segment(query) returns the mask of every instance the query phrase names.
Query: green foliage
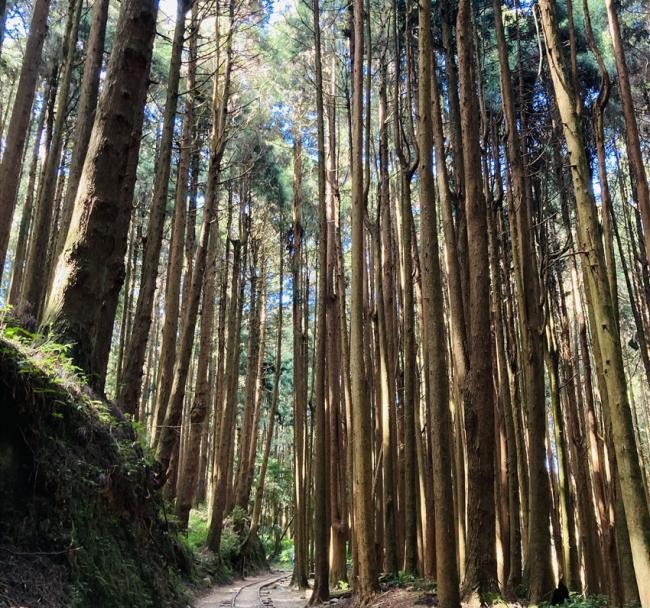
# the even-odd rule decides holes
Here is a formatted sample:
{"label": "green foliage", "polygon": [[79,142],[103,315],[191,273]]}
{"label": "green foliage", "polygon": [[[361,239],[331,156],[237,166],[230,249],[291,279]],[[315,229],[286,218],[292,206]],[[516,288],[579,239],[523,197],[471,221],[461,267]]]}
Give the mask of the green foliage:
{"label": "green foliage", "polygon": [[391,587],[404,587],[411,586],[419,580],[417,576],[403,571],[401,571],[396,575],[398,576],[386,575],[380,578],[380,582],[385,585]]}
{"label": "green foliage", "polygon": [[249,574],[267,566],[262,545],[256,537],[249,537],[249,517],[245,510],[237,505],[224,521],[219,554],[215,555],[207,549],[207,541],[209,524],[207,508],[204,504],[191,511],[185,543],[197,561],[199,578],[205,583],[226,582],[232,579],[234,575]]}
{"label": "green foliage", "polygon": [[[562,605],[566,608],[607,608],[609,605],[609,601],[607,597],[602,595],[584,596],[577,593],[572,593],[569,599]],[[540,604],[540,608],[550,606],[550,603]]]}
{"label": "green foliage", "polygon": [[337,583],[337,588],[342,591],[347,591],[351,589],[350,585],[348,581],[347,581],[342,580]]}
{"label": "green foliage", "polygon": [[[191,510],[186,535],[180,537],[193,556],[196,564],[196,578],[202,585],[209,586],[215,583],[225,583],[232,579],[233,575],[232,565],[222,551],[217,556],[206,550],[209,525],[207,505],[203,504],[196,508]],[[222,538],[222,547],[229,551],[233,541],[224,534]]]}
{"label": "green foliage", "polygon": [[[277,568],[291,568],[293,564],[293,558],[295,550],[293,540],[285,536],[282,540],[280,546],[280,550],[274,561]],[[268,555],[273,551],[274,547],[273,536],[268,534],[261,539],[264,545],[266,554]]]}
{"label": "green foliage", "polygon": [[481,595],[482,604],[490,606],[496,606],[500,605],[507,606],[509,605],[507,601],[503,599],[503,598],[499,593],[493,592],[489,592]]}
{"label": "green foliage", "polygon": [[208,533],[208,512],[206,506],[204,505],[196,509],[191,509],[189,519],[187,533],[185,538],[187,544],[192,551],[196,553],[206,546]]}
{"label": "green foliage", "polygon": [[80,368],[73,363],[69,355],[72,345],[58,343],[52,336],[31,332],[21,326],[8,324],[2,326],[2,337],[27,356],[22,362],[20,373],[28,374],[41,372],[47,374],[50,378],[58,383],[63,383],[66,389],[73,387],[78,389],[86,384],[86,380]]}
{"label": "green foliage", "polygon": [[220,553],[222,561],[234,565],[240,556],[242,540],[237,531],[241,526],[247,516],[245,511],[241,507],[236,506],[231,513],[225,520],[221,538]]}

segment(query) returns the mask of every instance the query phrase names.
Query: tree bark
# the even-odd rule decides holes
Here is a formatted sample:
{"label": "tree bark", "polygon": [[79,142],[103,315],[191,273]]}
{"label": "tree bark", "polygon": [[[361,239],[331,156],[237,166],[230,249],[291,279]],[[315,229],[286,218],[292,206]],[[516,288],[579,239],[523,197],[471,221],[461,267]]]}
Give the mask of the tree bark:
{"label": "tree bark", "polygon": [[467,228],[469,279],[469,327],[468,338],[470,361],[464,398],[468,461],[468,517],[465,579],[463,583],[463,595],[472,602],[485,593],[497,590],[497,579],[494,487],[495,479],[494,453],[495,445],[494,420],[494,402],[492,380],[492,353],[490,323],[488,242],[486,207],[481,174],[479,131],[479,109],[475,90],[472,9],[470,0],[460,0],[457,18],[457,42],[460,82],[460,90]]}
{"label": "tree bark", "polygon": [[223,68],[214,75],[212,116],[213,120],[203,222],[191,277],[191,281],[183,314],[181,336],[168,405],[156,452],[157,457],[165,469],[168,468],[172,453],[177,443],[176,427],[181,418],[197,317],[208,250],[210,235],[216,220],[218,197],[218,186],[222,160],[227,140],[228,114],[228,105],[230,94],[232,64],[234,21],[234,0],[230,0],[228,12],[228,28],[222,41],[219,30],[219,16],[217,20],[216,40],[220,43],[225,43],[225,55]]}
{"label": "tree bark", "polygon": [[79,0],[70,0],[61,57],[62,70],[58,90],[56,113],[52,139],[44,164],[34,218],[29,251],[26,261],[25,275],[21,298],[22,305],[30,310],[36,319],[40,319],[49,280],[48,265],[43,257],[46,252],[51,253],[49,246],[53,215],[55,207],[57,176],[63,145],[65,120],[79,27],[83,3]]}
{"label": "tree bark", "polygon": [[395,576],[398,572],[396,516],[397,507],[395,461],[396,456],[395,441],[395,390],[393,334],[393,298],[394,288],[392,268],[392,226],[390,193],[387,116],[388,111],[386,93],[387,63],[383,58],[380,66],[381,80],[379,92],[379,117],[380,131],[379,154],[379,168],[380,180],[378,201],[379,231],[380,245],[377,258],[377,307],[379,338],[379,365],[381,400],[382,430],[383,505],[384,525],[384,573]]}
{"label": "tree bark", "polygon": [[161,342],[161,355],[158,384],[153,415],[154,432],[152,436],[155,444],[159,434],[158,429],[164,419],[166,413],[165,409],[171,388],[177,340],[184,252],[189,212],[187,199],[191,157],[195,146],[194,137],[196,128],[194,116],[198,35],[200,24],[198,13],[198,2],[193,2],[192,9],[188,66],[181,140],[176,186],[169,257],[166,276],[164,317]]}
{"label": "tree bark", "polygon": [[650,518],[644,492],[627,392],[620,341],[607,278],[602,242],[597,238],[598,233],[595,204],[591,190],[591,180],[581,128],[575,112],[575,104],[567,84],[563,61],[561,54],[554,11],[555,7],[553,0],[540,0],[540,6],[548,60],[557,103],[563,123],[563,130],[571,161],[571,170],[577,209],[579,249],[584,252],[581,257],[583,272],[588,285],[589,303],[596,322],[593,329],[601,350],[605,377],[609,415],[611,422],[622,497],[628,526],[635,572],[642,606],[650,603],[650,579],[647,575],[650,570]]}
{"label": "tree bark", "polygon": [[305,424],[307,405],[307,387],[306,374],[304,322],[303,281],[303,263],[302,186],[302,136],[297,125],[294,131],[293,154],[293,224],[291,232],[292,310],[293,334],[293,404],[294,426],[294,514],[295,561],[292,581],[300,588],[308,587],[307,522],[307,506],[306,453]]}
{"label": "tree bark", "polygon": [[528,561],[526,569],[528,576],[528,594],[531,601],[538,602],[549,595],[554,587],[551,564],[551,545],[548,525],[551,507],[548,473],[546,469],[545,440],[546,416],[543,355],[544,351],[543,336],[543,314],[538,265],[534,245],[531,184],[523,160],[522,142],[515,113],[515,103],[500,3],[494,0],[493,5],[500,67],[502,102],[506,121],[507,151],[511,176],[510,218],[516,279],[515,284],[519,311],[520,331],[522,343],[521,357],[524,375],[523,381],[525,401],[528,409],[529,483],[529,500]]}
{"label": "tree bark", "polygon": [[[413,275],[413,259],[411,191],[411,180],[417,166],[417,157],[411,160],[406,134],[407,127],[403,125],[402,120],[410,121],[410,115],[406,120],[401,114],[411,112],[411,106],[407,101],[402,109],[400,102],[402,81],[400,75],[401,47],[396,32],[394,38],[395,63],[394,116],[394,135],[396,152],[399,162],[399,201],[400,221],[399,221],[402,300],[403,398],[402,414],[403,418],[403,466],[401,472],[403,479],[403,504],[400,508],[403,520],[403,570],[411,574],[417,574],[417,466],[415,436],[416,349],[415,342],[415,321]],[[395,26],[393,31],[397,32],[398,14],[397,4],[393,2]]]}
{"label": "tree bark", "polygon": [[86,56],[83,72],[73,139],[74,144],[66,189],[61,211],[58,232],[53,253],[53,258],[55,266],[64,247],[72,216],[75,199],[79,185],[95,117],[105,42],[106,28],[110,0],[95,0],[92,11],[90,30],[86,47]]}
{"label": "tree bark", "polygon": [[320,4],[318,0],[313,0],[313,13],[317,124],[318,174],[318,210],[319,232],[318,255],[319,266],[316,317],[316,348],[313,371],[314,385],[314,441],[313,445],[314,473],[314,517],[315,585],[310,604],[314,604],[326,601],[329,597],[329,531],[331,514],[330,505],[329,467],[328,454],[328,420],[327,409],[338,405],[329,401],[326,405],[328,384],[326,376],[328,278],[333,270],[328,265],[328,228],[327,215],[323,83],[320,17]]}
{"label": "tree bark", "polygon": [[195,391],[189,414],[190,429],[188,434],[187,445],[181,464],[178,477],[176,511],[181,530],[187,529],[189,515],[196,489],[199,470],[199,457],[203,430],[209,410],[210,392],[208,369],[213,352],[213,337],[215,298],[219,236],[217,230],[210,230],[207,258],[202,289],[201,326],[199,341]]}
{"label": "tree bark", "polygon": [[124,276],[124,263],[131,210],[131,202],[138,156],[152,48],[156,22],[157,0],[126,0],[122,5],[112,52],[75,204],[71,226],[62,257],[58,261],[53,285],[45,311],[44,322],[56,332],[61,340],[73,342],[72,358],[88,374],[90,382],[103,388],[106,368],[106,344],[111,342],[107,326],[112,327],[117,302]]}
{"label": "tree bark", "polygon": [[255,495],[250,528],[250,536],[256,536],[260,521],[265,482],[271,448],[274,436],[275,422],[279,400],[282,353],[283,323],[284,253],[285,242],[281,237],[280,242],[279,262],[280,266],[279,273],[279,284],[277,330],[276,355],[274,365],[274,382],[266,434],[266,440],[262,457],[262,461]]}
{"label": "tree bark", "polygon": [[151,326],[154,294],[156,287],[166,213],[171,167],[173,139],[177,108],[186,13],[189,7],[187,0],[178,0],[176,20],[168,74],[166,98],[161,138],[157,157],[151,208],[142,262],[141,280],[131,334],[117,398],[118,405],[125,413],[134,414],[137,410],[141,392],[143,367],[147,343]]}
{"label": "tree bark", "polygon": [[24,149],[37,84],[43,44],[47,33],[47,23],[51,0],[35,0],[31,21],[13,107],[5,140],[5,145],[0,164],[0,220],[0,279],[3,275],[13,216],[16,204],[21,173],[19,169]]}
{"label": "tree bark", "polygon": [[364,206],[362,141],[363,135],[363,67],[364,35],[364,8],[362,0],[354,0],[354,32],[352,110],[352,148],[351,153],[352,175],[352,218],[351,237],[352,241],[351,260],[350,347],[352,415],[353,475],[354,515],[355,535],[359,568],[356,590],[361,601],[367,601],[378,589],[374,534],[374,509],[372,503],[372,463],[369,457],[372,449],[371,439],[372,435],[370,415],[365,379],[365,368],[363,334],[364,270]]}
{"label": "tree bark", "polygon": [[215,465],[213,469],[213,488],[212,507],[209,524],[208,537],[208,546],[215,552],[219,552],[224,515],[229,494],[232,447],[236,414],[236,403],[233,397],[233,388],[238,381],[239,347],[241,315],[241,295],[240,291],[241,277],[240,268],[243,244],[239,241],[233,241],[233,275],[231,303],[228,318],[228,344],[227,348],[228,358],[226,373],[228,382],[220,425],[218,441],[216,447]]}
{"label": "tree bark", "polygon": [[45,101],[48,95],[44,95],[44,99],[40,110],[35,134],[28,178],[27,193],[23,206],[16,248],[14,256],[11,285],[8,301],[10,305],[15,306],[19,303],[26,261],[26,257],[29,241],[35,198],[37,194],[36,187],[36,180],[39,163],[39,155],[47,108]]}
{"label": "tree bark", "polygon": [[419,195],[421,210],[422,290],[424,346],[427,359],[428,385],[430,400],[429,432],[431,436],[435,514],[435,538],[437,593],[441,607],[452,608],[460,606],[454,514],[454,496],[452,482],[452,462],[450,444],[449,388],[446,351],[447,343],[443,306],[442,275],[440,265],[436,206],[434,197],[432,121],[432,56],[431,9],[429,3],[423,2],[419,4],[419,54],[418,95],[419,107],[417,127],[417,139],[419,151]]}
{"label": "tree bark", "polygon": [[620,97],[622,104],[625,123],[625,136],[632,186],[642,221],[646,255],[650,255],[650,194],[645,166],[642,155],[637,123],[629,78],[629,74],[617,12],[613,0],[605,0],[609,26],[617,72]]}

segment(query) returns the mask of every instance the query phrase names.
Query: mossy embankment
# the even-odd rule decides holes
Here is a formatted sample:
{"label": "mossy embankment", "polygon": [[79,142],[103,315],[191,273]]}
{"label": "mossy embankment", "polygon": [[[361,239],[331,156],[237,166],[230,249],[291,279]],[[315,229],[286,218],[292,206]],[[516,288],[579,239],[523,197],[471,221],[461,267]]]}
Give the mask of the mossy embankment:
{"label": "mossy embankment", "polygon": [[190,573],[193,560],[167,522],[153,459],[136,439],[130,423],[122,419],[118,411],[84,387],[59,346],[44,341],[35,345],[17,330],[0,326],[0,515],[0,606],[100,606],[104,608],[186,606],[179,580]]}

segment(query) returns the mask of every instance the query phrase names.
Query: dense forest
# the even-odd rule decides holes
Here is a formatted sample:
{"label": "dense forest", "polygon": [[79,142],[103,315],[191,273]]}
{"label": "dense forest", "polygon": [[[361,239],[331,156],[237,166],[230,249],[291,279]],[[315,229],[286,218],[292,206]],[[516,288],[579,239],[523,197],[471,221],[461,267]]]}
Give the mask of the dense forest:
{"label": "dense forest", "polygon": [[[570,591],[572,606],[650,606],[650,6],[638,0],[191,0],[0,0],[0,316],[3,356],[29,356],[54,380],[80,387],[76,409],[101,408],[103,424],[123,426],[133,453],[146,453],[154,472],[140,503],[154,522],[160,515],[197,556],[214,555],[248,572],[284,555],[296,586],[316,605],[350,588],[358,604],[369,604],[389,586],[429,580],[441,608],[519,601],[535,607]],[[19,401],[38,392],[17,366],[0,362],[0,373],[23,379],[1,399],[5,421]],[[48,422],[28,439],[0,432],[0,478],[12,468],[8,440],[33,448],[58,426]],[[128,471],[110,486],[114,501],[137,481]],[[52,475],[51,488],[64,488],[76,475]],[[0,524],[0,550],[9,545],[10,527]],[[67,436],[88,432],[90,418],[83,418]],[[86,597],[75,606],[108,605]],[[93,467],[111,468],[98,453]]]}

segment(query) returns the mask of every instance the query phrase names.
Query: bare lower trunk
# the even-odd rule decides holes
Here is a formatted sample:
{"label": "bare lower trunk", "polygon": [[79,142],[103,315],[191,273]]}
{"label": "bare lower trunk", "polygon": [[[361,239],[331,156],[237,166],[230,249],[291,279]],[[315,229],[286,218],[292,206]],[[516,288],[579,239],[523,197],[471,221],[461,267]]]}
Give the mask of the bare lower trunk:
{"label": "bare lower trunk", "polygon": [[213,337],[217,259],[219,238],[217,229],[210,233],[207,259],[202,290],[201,325],[199,342],[195,392],[188,418],[190,426],[188,434],[187,445],[178,475],[179,482],[177,489],[176,512],[181,529],[186,529],[196,489],[199,471],[199,458],[204,425],[209,414],[209,405],[211,398],[208,373],[213,351]]}
{"label": "bare lower trunk", "polygon": [[431,12],[429,3],[421,3],[419,10],[419,111],[417,127],[419,154],[419,191],[422,210],[421,232],[422,270],[422,323],[424,331],[424,344],[427,361],[430,412],[428,426],[431,437],[435,514],[435,542],[437,591],[441,607],[452,608],[460,606],[459,584],[454,523],[454,496],[452,482],[452,462],[450,442],[449,384],[446,352],[447,340],[443,306],[442,275],[439,252],[437,217],[434,194],[434,181],[432,169],[432,79],[432,55]]}
{"label": "bare lower trunk", "polygon": [[253,510],[251,518],[250,532],[251,536],[255,535],[259,526],[265,482],[269,458],[274,435],[276,413],[278,408],[281,370],[283,327],[283,322],[284,252],[285,242],[281,237],[280,242],[279,295],[278,300],[277,335],[274,378],[268,422],[266,432],[266,439],[254,502]]}
{"label": "bare lower trunk", "polygon": [[326,375],[328,278],[332,271],[328,264],[328,235],[326,188],[326,172],[322,61],[321,56],[321,37],[319,0],[313,0],[313,18],[314,32],[318,159],[318,214],[319,226],[317,302],[316,309],[315,353],[313,366],[314,398],[313,402],[314,430],[313,453],[314,473],[314,518],[313,522],[315,587],[310,603],[319,603],[329,599],[329,539],[331,518],[328,450],[328,409],[338,405],[328,400],[328,384]]}
{"label": "bare lower trunk", "polygon": [[293,217],[291,250],[293,347],[293,404],[294,426],[294,517],[295,557],[293,581],[300,589],[308,587],[307,522],[307,494],[308,490],[306,471],[306,427],[307,391],[306,374],[304,322],[303,271],[304,258],[303,247],[302,202],[302,137],[298,128],[294,132],[293,155]]}
{"label": "bare lower trunk", "polygon": [[396,575],[399,571],[397,552],[396,514],[397,508],[395,461],[397,455],[395,447],[395,388],[393,348],[393,296],[394,290],[392,266],[392,229],[388,153],[388,145],[386,85],[387,69],[386,63],[382,63],[379,108],[380,136],[379,159],[380,185],[378,206],[380,238],[377,260],[377,306],[379,337],[379,376],[381,396],[382,428],[383,507],[384,523],[384,571],[389,575]]}
{"label": "bare lower trunk", "polygon": [[359,570],[356,591],[362,601],[370,597],[378,589],[374,534],[372,494],[371,430],[368,397],[365,382],[365,369],[363,336],[364,268],[364,202],[362,156],[363,74],[364,24],[364,8],[362,0],[354,0],[353,96],[352,103],[352,196],[351,261],[350,346],[353,466],[354,520]]}
{"label": "bare lower trunk", "polygon": [[481,173],[479,130],[479,109],[474,85],[472,7],[468,0],[461,0],[457,20],[457,41],[460,81],[466,211],[469,270],[469,328],[468,337],[470,364],[464,396],[468,459],[468,514],[466,568],[462,594],[472,600],[484,593],[497,590],[495,513],[494,490],[494,406],[492,379],[492,351],[490,325],[488,241],[485,201]]}
{"label": "bare lower trunk", "polygon": [[233,446],[234,425],[236,416],[236,403],[233,397],[233,389],[238,381],[239,345],[240,336],[239,334],[241,318],[240,287],[241,277],[240,266],[242,254],[241,249],[243,244],[239,241],[234,241],[232,297],[228,318],[228,344],[227,348],[228,358],[226,373],[228,382],[220,425],[218,441],[216,445],[215,464],[213,471],[213,501],[209,524],[208,539],[208,546],[215,552],[219,551],[224,514],[229,497],[230,475]]}

